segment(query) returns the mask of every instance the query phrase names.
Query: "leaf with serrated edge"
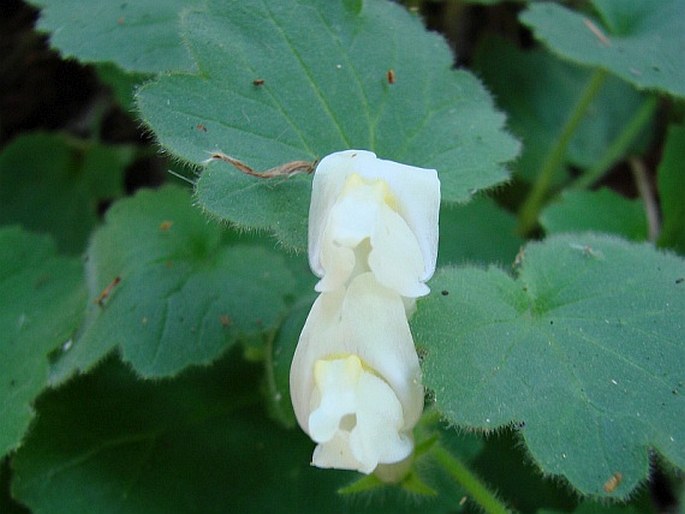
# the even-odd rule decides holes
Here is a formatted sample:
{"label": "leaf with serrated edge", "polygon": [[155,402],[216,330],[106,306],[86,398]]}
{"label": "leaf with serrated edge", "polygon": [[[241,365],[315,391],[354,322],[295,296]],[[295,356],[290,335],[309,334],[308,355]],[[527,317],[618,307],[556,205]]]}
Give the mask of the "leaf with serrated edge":
{"label": "leaf with serrated edge", "polygon": [[[516,421],[526,423],[520,432],[533,458],[545,473],[565,476],[581,493],[625,498],[648,473],[650,447],[680,468],[685,467],[685,354],[682,342],[685,329],[685,261],[671,254],[661,253],[650,246],[630,243],[607,236],[569,234],[528,245],[518,259],[522,263],[516,280],[497,269],[445,269],[432,280],[430,297],[420,302],[413,322],[416,344],[425,349],[424,374],[426,385],[434,390],[437,406],[451,423],[488,431]],[[621,479],[608,492],[604,489],[618,473]]]}
{"label": "leaf with serrated edge", "polygon": [[208,222],[192,204],[187,191],[172,186],[156,191],[141,191],[135,197],[118,202],[108,212],[105,226],[96,232],[87,253],[87,275],[90,301],[85,325],[73,346],[59,355],[53,366],[53,380],[59,382],[78,369],[86,371],[117,346],[124,356],[143,377],[170,376],[190,365],[211,363],[241,336],[251,337],[274,328],[285,309],[284,297],[290,294],[294,281],[283,261],[276,253],[257,246],[221,244],[221,228]]}
{"label": "leaf with serrated edge", "polygon": [[681,64],[685,53],[685,0],[632,0],[628,1],[604,0],[591,0],[605,23],[587,15],[581,14],[551,2],[532,2],[520,17],[522,22],[533,30],[536,38],[540,40],[554,52],[562,57],[584,65],[605,69],[642,89],[658,90],[676,96],[685,97],[685,67]]}
{"label": "leaf with serrated edge", "polygon": [[0,454],[0,458],[19,445],[34,415],[32,404],[34,400],[48,385],[48,354],[59,345],[68,344],[71,336],[80,321],[85,303],[85,288],[83,282],[82,267],[78,260],[55,255],[55,246],[49,238],[28,233],[16,227],[0,228],[0,356]]}
{"label": "leaf with serrated edge", "polygon": [[[168,152],[194,163],[202,162],[218,149],[261,171],[295,160],[314,160],[335,151],[354,148],[374,150],[381,158],[439,170],[443,197],[448,202],[466,201],[474,191],[494,185],[508,178],[503,165],[517,155],[518,143],[502,130],[505,116],[495,111],[488,93],[471,73],[453,70],[453,57],[443,39],[426,31],[417,19],[392,2],[373,0],[365,2],[359,15],[342,3],[319,0],[244,3],[236,0],[225,2],[209,1],[206,11],[187,12],[183,20],[183,32],[200,70],[199,76],[166,75],[140,89],[137,102],[143,118]],[[244,176],[222,161],[206,168],[197,185],[198,202],[214,215],[246,227],[267,228],[287,245],[303,249],[305,225],[301,222],[308,206],[309,178],[303,177],[278,181]]]}
{"label": "leaf with serrated edge", "polygon": [[179,34],[179,13],[190,4],[187,0],[137,0],[133,2],[114,2],[107,0],[30,0],[33,4],[42,9],[36,28],[50,34],[50,43],[66,57],[73,57],[83,62],[113,62],[128,72],[154,73],[174,70],[183,71],[195,71],[195,65]]}

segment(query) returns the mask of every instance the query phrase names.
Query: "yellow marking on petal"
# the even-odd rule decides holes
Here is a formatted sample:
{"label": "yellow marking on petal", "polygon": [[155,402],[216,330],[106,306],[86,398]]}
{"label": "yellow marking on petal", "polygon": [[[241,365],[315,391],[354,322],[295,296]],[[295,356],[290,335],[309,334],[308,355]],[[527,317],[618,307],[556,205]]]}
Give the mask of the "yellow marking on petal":
{"label": "yellow marking on petal", "polygon": [[344,196],[357,189],[363,187],[371,188],[379,202],[381,202],[385,204],[393,210],[397,212],[398,204],[397,199],[389,187],[386,181],[381,179],[367,180],[357,173],[353,173],[348,176],[340,196]]}
{"label": "yellow marking on petal", "polygon": [[331,364],[336,361],[345,361],[345,370],[348,377],[353,377],[355,381],[359,379],[360,374],[364,372],[368,373],[382,380],[387,383],[384,377],[375,369],[355,354],[331,354],[314,362],[314,379],[317,386],[321,384]]}

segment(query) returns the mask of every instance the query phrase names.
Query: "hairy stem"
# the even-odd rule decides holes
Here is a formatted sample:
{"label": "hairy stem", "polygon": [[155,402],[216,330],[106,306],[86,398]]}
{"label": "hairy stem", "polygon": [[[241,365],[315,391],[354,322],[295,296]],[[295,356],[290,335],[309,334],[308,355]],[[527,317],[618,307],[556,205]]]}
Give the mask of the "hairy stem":
{"label": "hairy stem", "polygon": [[511,514],[511,512],[487,487],[482,481],[465,466],[462,462],[443,447],[440,443],[436,443],[431,450],[435,458],[452,477],[455,481],[463,487],[474,501],[488,514]]}
{"label": "hairy stem", "polygon": [[550,187],[555,170],[562,164],[569,144],[577,128],[581,122],[589,106],[596,96],[607,77],[607,71],[599,69],[593,73],[581,96],[564,125],[555,145],[551,148],[543,162],[534,184],[520,211],[518,227],[520,233],[525,236],[533,229],[536,223],[546,195]]}

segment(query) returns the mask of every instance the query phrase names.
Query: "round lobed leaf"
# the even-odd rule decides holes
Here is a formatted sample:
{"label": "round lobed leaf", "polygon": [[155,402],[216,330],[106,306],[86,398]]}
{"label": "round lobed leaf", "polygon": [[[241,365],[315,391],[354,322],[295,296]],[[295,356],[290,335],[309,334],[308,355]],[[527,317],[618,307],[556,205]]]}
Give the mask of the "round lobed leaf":
{"label": "round lobed leaf", "polygon": [[[508,178],[503,165],[518,153],[518,143],[503,130],[504,116],[494,110],[491,98],[475,77],[466,71],[453,71],[453,57],[443,39],[425,31],[420,22],[402,8],[384,0],[366,0],[359,12],[348,3],[319,0],[244,3],[236,0],[227,2],[209,1],[205,10],[188,11],[183,20],[183,33],[199,67],[199,75],[166,75],[140,89],[137,103],[144,119],[167,151],[193,163],[200,163],[218,149],[258,170],[266,170],[294,160],[314,160],[336,151],[355,148],[375,151],[379,157],[440,171],[443,198],[449,202],[466,201],[474,191],[494,185]],[[197,189],[199,203],[212,214],[246,227],[269,228],[287,245],[302,249],[304,240],[302,217],[309,203],[309,180],[300,176],[289,180],[267,180],[243,175],[221,161],[210,166],[199,178]]]}
{"label": "round lobed leaf", "polygon": [[37,28],[50,34],[50,43],[66,57],[74,57],[83,62],[113,62],[128,72],[154,73],[173,70],[186,71],[195,70],[195,65],[179,34],[179,14],[190,3],[186,0],[137,0],[133,2],[113,2],[106,0],[91,0],[84,2],[77,0],[30,0],[33,4],[42,9]]}
{"label": "round lobed leaf", "polygon": [[685,97],[685,67],[681,64],[685,53],[685,0],[591,0],[603,22],[552,2],[532,2],[520,16],[521,21],[533,30],[536,38],[540,40],[554,52],[564,58],[584,65],[605,69],[641,89],[658,90],[677,97]]}
{"label": "round lobed leaf", "polygon": [[155,191],[142,191],[132,198],[120,201],[108,211],[105,226],[95,233],[87,253],[87,279],[90,299],[86,321],[75,343],[57,356],[52,369],[54,381],[59,382],[76,370],[87,370],[113,349],[120,346],[124,359],[132,364],[136,371],[146,377],[173,375],[189,365],[210,363],[241,337],[253,337],[274,328],[285,311],[285,297],[290,294],[295,280],[280,256],[259,246],[222,244],[220,227],[209,223],[193,205],[187,191],[172,186]]}
{"label": "round lobed leaf", "polygon": [[630,243],[607,236],[568,234],[528,245],[517,260],[521,263],[516,280],[497,269],[445,269],[432,280],[430,297],[420,302],[412,325],[417,345],[425,349],[424,374],[426,385],[434,390],[436,405],[451,423],[487,431],[516,422],[533,459],[545,473],[565,476],[574,487],[585,494],[626,498],[649,473],[649,449],[657,451],[676,466],[685,468],[685,349],[682,335],[685,328],[685,261],[673,255],[656,251],[651,245]]}

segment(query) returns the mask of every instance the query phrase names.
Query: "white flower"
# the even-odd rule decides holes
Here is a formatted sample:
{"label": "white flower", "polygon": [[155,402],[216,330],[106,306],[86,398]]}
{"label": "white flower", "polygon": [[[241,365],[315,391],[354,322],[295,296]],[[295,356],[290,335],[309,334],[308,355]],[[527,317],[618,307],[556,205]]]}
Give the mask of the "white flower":
{"label": "white flower", "polygon": [[378,284],[372,273],[366,272],[354,277],[348,287],[321,294],[315,302],[304,326],[291,366],[290,385],[293,405],[298,422],[317,444],[312,460],[315,466],[358,470],[365,473],[371,473],[378,465],[398,462],[409,456],[413,449],[412,429],[420,417],[423,407],[423,388],[421,384],[419,363],[408,324],[402,299],[396,292]]}
{"label": "white flower", "polygon": [[291,367],[290,386],[293,405],[299,425],[317,443],[312,460],[315,466],[357,470],[365,473],[407,460],[413,450],[412,430],[423,412],[423,392],[419,362],[407,320],[414,307],[415,299],[429,292],[425,283],[434,273],[437,253],[440,184],[435,170],[423,169],[379,159],[371,152],[350,150],[329,155],[320,162],[314,176],[309,217],[309,259],[311,268],[320,279],[315,289],[321,293],[313,305],[301,334]]}
{"label": "white flower", "polygon": [[437,253],[440,184],[435,170],[419,168],[379,159],[370,151],[350,150],[332,154],[322,159],[315,171],[309,217],[309,259],[311,268],[321,279],[315,289],[320,292],[335,291],[346,284],[353,276],[370,270],[378,282],[408,298],[415,298],[427,294],[429,290],[425,283],[434,273]]}

